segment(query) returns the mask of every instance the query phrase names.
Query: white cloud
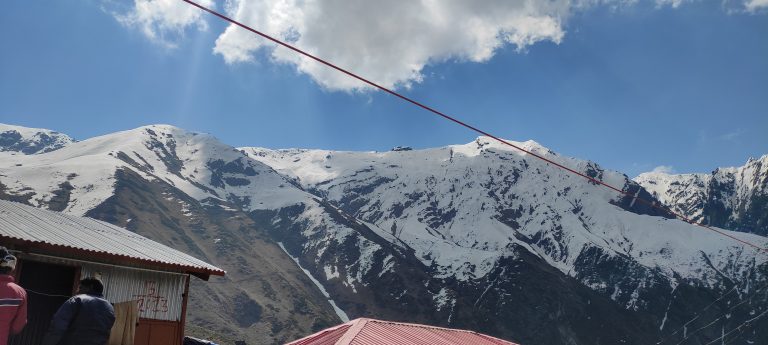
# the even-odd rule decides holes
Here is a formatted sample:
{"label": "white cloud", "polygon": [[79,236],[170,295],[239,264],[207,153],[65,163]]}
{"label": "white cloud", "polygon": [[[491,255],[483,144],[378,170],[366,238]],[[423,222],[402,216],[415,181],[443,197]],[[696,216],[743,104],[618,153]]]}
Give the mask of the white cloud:
{"label": "white cloud", "polygon": [[691,0],[656,0],[656,3],[657,7],[669,6],[673,8],[677,8],[685,2],[690,1]]}
{"label": "white cloud", "polygon": [[759,11],[759,10],[768,8],[768,0],[745,0],[744,5],[747,10],[748,11],[753,13]]}
{"label": "white cloud", "polygon": [[[203,18],[204,12],[180,0],[135,0],[134,7],[125,13],[113,13],[116,19],[125,26],[138,28],[147,37],[153,41],[169,47],[175,47],[177,38],[183,35],[185,29],[190,26],[195,26],[200,30],[207,30],[207,24]],[[202,5],[210,8],[214,6],[213,0],[197,0]]]}
{"label": "white cloud", "polygon": [[[392,0],[225,0],[225,12],[236,20],[291,44],[383,86],[391,88],[408,87],[424,79],[423,70],[428,65],[448,61],[486,62],[503,46],[511,45],[522,52],[535,43],[546,41],[560,44],[565,34],[565,23],[571,13],[597,6],[620,8],[636,4],[639,0]],[[319,84],[330,90],[358,90],[367,88],[365,84],[259,37],[231,24],[218,38],[213,50],[229,64],[252,62],[259,56],[267,56],[274,62],[293,66],[300,72],[308,75]],[[205,13],[180,0],[135,0],[132,9],[114,15],[124,25],[140,29],[151,40],[173,48],[189,26],[206,29]],[[751,13],[768,8],[768,0],[735,0]],[[677,8],[691,0],[649,0],[658,6]],[[197,0],[201,5],[212,8],[214,0]]]}
{"label": "white cloud", "polygon": [[[768,0],[737,0],[734,4],[730,4],[731,6],[735,5],[736,6],[743,5],[746,10],[753,13],[759,11],[759,10],[768,8]],[[696,1],[698,0],[655,0],[657,7],[669,6],[673,8],[679,8],[682,4]],[[723,0],[723,4],[728,7],[730,0]],[[737,13],[738,11],[734,12],[732,11],[728,11],[733,13]]]}
{"label": "white cloud", "polygon": [[[427,64],[450,60],[480,62],[489,60],[500,47],[510,43],[520,51],[537,42],[548,41],[559,43],[564,36],[563,21],[569,16],[570,1],[502,0],[473,1],[455,0],[396,0],[390,1],[368,0],[349,1],[341,0],[286,0],[236,1],[228,3],[227,12],[237,20],[281,39],[289,41],[307,51],[386,87],[407,87],[423,79],[422,70]],[[230,63],[251,61],[260,49],[266,49],[273,61],[293,65],[301,72],[309,75],[322,86],[334,90],[350,90],[364,87],[360,82],[283,48],[274,48],[273,44],[231,24],[217,40],[214,51]]]}
{"label": "white cloud", "polygon": [[742,130],[739,129],[726,133],[719,136],[719,139],[726,141],[735,142],[744,134]]}
{"label": "white cloud", "polygon": [[652,172],[655,173],[673,174],[677,172],[675,170],[672,166],[668,166],[662,165],[663,166],[658,166],[653,169]]}

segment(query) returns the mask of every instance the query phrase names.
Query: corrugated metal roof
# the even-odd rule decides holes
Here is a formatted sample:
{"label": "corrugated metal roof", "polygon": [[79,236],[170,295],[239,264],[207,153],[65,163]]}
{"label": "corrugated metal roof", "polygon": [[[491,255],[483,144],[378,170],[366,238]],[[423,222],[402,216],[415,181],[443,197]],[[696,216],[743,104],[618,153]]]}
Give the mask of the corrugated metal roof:
{"label": "corrugated metal roof", "polygon": [[0,237],[21,240],[33,245],[40,244],[69,248],[79,251],[101,254],[164,266],[173,266],[190,272],[219,275],[224,275],[226,271],[198,259],[127,230],[105,222],[85,217],[78,217],[41,209],[14,202],[0,200]]}
{"label": "corrugated metal roof", "polygon": [[385,321],[363,318],[359,318],[346,323],[314,334],[287,344],[288,345],[386,345],[394,344],[403,345],[518,345],[514,343],[471,331],[452,329],[416,324]]}
{"label": "corrugated metal roof", "polygon": [[292,345],[334,345],[347,331],[351,326],[351,322],[343,324],[324,330],[312,335],[290,343]]}

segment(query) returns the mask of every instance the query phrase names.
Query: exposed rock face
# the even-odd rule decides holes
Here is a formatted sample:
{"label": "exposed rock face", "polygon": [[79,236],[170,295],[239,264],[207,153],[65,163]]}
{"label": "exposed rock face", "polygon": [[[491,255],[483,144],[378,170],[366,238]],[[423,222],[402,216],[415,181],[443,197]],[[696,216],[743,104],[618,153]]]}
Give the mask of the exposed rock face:
{"label": "exposed rock face", "polygon": [[710,174],[681,174],[647,173],[639,175],[635,180],[664,203],[679,213],[697,222],[728,229],[768,236],[768,154],[758,159],[750,159],[744,166],[729,168],[718,168]]}
{"label": "exposed rock face", "polygon": [[28,155],[48,152],[56,150],[75,141],[68,136],[57,132],[43,129],[30,128],[0,124],[0,151],[15,152]]}
{"label": "exposed rock face", "polygon": [[[228,162],[218,169],[189,168],[199,156],[195,156],[197,148],[180,147],[199,138],[205,147],[212,138],[191,133],[182,145],[176,145],[176,129],[159,125],[73,144],[53,152],[28,156],[4,153],[0,175],[0,197],[54,210],[92,217],[118,225],[222,267],[228,272],[225,278],[212,277],[210,283],[192,279],[188,321],[202,335],[234,341],[242,340],[249,344],[283,343],[335,324],[340,321],[325,298],[263,228],[257,227],[246,211],[241,209],[242,198],[228,194],[226,180],[232,174],[226,169],[248,160],[251,165],[241,173],[252,178],[256,169],[278,182],[275,188],[286,181],[269,168],[249,159],[230,147],[212,144],[210,156],[223,157]],[[211,176],[221,176],[226,185],[222,188],[210,185]]]}
{"label": "exposed rock face", "polygon": [[[750,281],[766,281],[760,270],[765,268],[764,259],[750,248],[743,248],[703,229],[670,219],[663,208],[653,208],[546,165],[485,138],[480,138],[473,143],[420,151],[371,153],[312,150],[273,150],[257,148],[242,148],[246,153],[292,178],[301,186],[351,216],[362,221],[392,243],[402,243],[431,271],[430,275],[452,283],[435,283],[430,291],[453,305],[471,304],[475,309],[481,305],[460,300],[470,286],[503,296],[498,306],[518,292],[512,287],[492,283],[494,274],[506,275],[525,256],[515,249],[524,248],[564,275],[576,280],[602,297],[610,299],[640,319],[651,320],[657,340],[684,324],[698,311],[691,301],[713,301],[723,293],[747,288]],[[559,156],[534,142],[524,142],[517,145],[624,189],[630,194],[661,205],[649,192],[622,174],[604,170],[594,163]],[[510,339],[528,339],[533,343],[567,343],[573,339],[577,343],[601,342],[606,338],[585,340],[578,331],[593,327],[574,327],[575,332],[549,329],[547,334],[559,334],[558,340],[529,338],[511,332]],[[706,311],[714,316],[726,313],[744,298],[728,295]],[[432,323],[454,326],[466,321],[450,313],[446,317],[438,312]],[[754,310],[741,303],[739,320],[718,323],[723,328],[742,324]],[[718,337],[721,329],[706,327],[691,337],[708,340]],[[575,291],[572,287],[554,284],[544,295],[556,296],[558,291]],[[710,249],[715,242],[735,250],[730,254]],[[494,334],[504,334],[505,327],[477,326]],[[643,343],[637,335],[614,340]],[[765,237],[745,236],[759,244],[765,244]],[[494,317],[485,323],[492,324],[494,320],[515,324],[509,319]],[[481,313],[499,316],[502,308]],[[518,289],[525,285],[518,279],[514,283]],[[636,320],[630,323],[640,326],[644,322]],[[578,305],[578,298],[569,300]]]}
{"label": "exposed rock face", "polygon": [[[66,145],[57,151],[31,156],[0,152],[0,197],[38,206],[103,219],[189,253],[228,270],[227,278],[194,283],[188,321],[197,329],[206,328],[248,344],[281,343],[350,318],[366,316],[470,329],[529,344],[642,344],[685,341],[705,344],[740,325],[744,331],[733,343],[766,342],[765,319],[749,320],[766,311],[766,257],[697,227],[664,217],[664,212],[632,200],[481,138],[469,144],[426,150],[395,150],[381,153],[302,150],[234,149],[209,136],[159,124]],[[654,198],[650,192],[622,174],[604,170],[594,163],[560,156],[532,141],[517,144],[644,198]],[[766,246],[765,237],[735,232],[738,237]],[[677,330],[696,315],[700,317],[687,325],[692,329],[717,321],[693,333]]]}

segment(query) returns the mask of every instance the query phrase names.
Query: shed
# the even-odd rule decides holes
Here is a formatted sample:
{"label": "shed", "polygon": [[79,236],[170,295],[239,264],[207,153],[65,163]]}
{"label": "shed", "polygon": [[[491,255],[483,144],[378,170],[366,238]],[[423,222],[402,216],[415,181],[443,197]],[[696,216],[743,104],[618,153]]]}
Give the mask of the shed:
{"label": "shed", "polygon": [[472,331],[444,328],[418,324],[395,322],[364,318],[359,318],[349,322],[327,329],[301,339],[291,342],[285,345],[387,345],[391,344],[408,345],[421,345],[425,344],[436,345],[517,345],[517,344]]}
{"label": "shed", "polygon": [[96,276],[103,281],[105,287],[104,296],[113,304],[134,301],[138,304],[139,322],[135,332],[135,345],[180,345],[183,339],[190,280],[191,275],[207,281],[211,275],[223,276],[225,271],[208,263],[117,226],[90,218],[73,216],[37,208],[13,202],[0,200],[0,245],[5,246],[17,256],[16,281],[28,291],[28,324],[22,333],[12,338],[11,344],[35,345],[40,343],[53,315],[60,305],[73,294],[81,277]]}

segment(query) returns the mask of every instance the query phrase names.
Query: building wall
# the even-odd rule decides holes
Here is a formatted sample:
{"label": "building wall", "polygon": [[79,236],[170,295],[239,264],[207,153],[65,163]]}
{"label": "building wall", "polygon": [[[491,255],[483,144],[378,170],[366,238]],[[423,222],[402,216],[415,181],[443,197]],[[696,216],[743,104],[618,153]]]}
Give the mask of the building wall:
{"label": "building wall", "polygon": [[36,345],[40,344],[49,327],[52,317],[64,302],[72,295],[79,272],[79,267],[72,265],[64,265],[53,263],[22,260],[17,264],[15,272],[17,283],[27,291],[27,303],[28,321],[21,333],[11,337],[9,344],[14,345]]}
{"label": "building wall", "polygon": [[170,345],[181,344],[183,336],[182,332],[183,332],[179,322],[164,321],[156,320],[141,319],[136,329],[134,340],[134,345]]}
{"label": "building wall", "polygon": [[139,301],[140,318],[145,319],[169,321],[181,321],[184,297],[185,283],[187,276],[182,274],[159,272],[87,263],[82,263],[81,277],[95,276],[101,279],[105,286],[104,294],[106,299],[113,303],[118,303],[135,300]]}
{"label": "building wall", "polygon": [[[134,345],[181,345],[184,331],[184,296],[188,275],[139,269],[126,267],[100,264],[51,256],[26,253],[21,255],[20,271],[24,271],[26,261],[39,262],[67,267],[77,270],[75,275],[70,277],[71,281],[60,283],[74,287],[76,280],[91,276],[99,277],[105,285],[105,298],[114,304],[135,300],[139,300],[140,318],[136,329]],[[12,338],[11,345],[34,345],[39,343],[50,321],[49,318],[41,321],[43,325],[35,329],[29,329],[25,334]],[[28,265],[27,275],[45,275],[47,279],[51,277],[49,272],[36,272],[32,265]],[[55,303],[55,309],[67,298],[63,296],[62,300]],[[61,295],[69,295],[68,291],[62,290]]]}

